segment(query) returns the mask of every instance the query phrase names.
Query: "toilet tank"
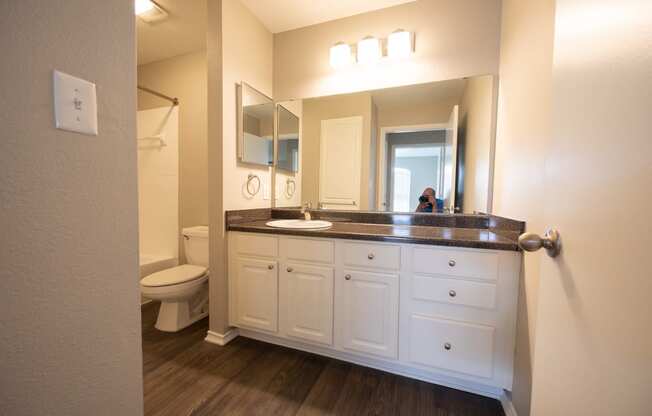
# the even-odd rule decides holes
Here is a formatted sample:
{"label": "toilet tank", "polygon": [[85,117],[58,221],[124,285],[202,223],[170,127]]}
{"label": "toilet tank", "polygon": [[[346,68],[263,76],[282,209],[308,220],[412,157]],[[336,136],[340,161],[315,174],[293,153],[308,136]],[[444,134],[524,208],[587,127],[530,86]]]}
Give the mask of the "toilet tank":
{"label": "toilet tank", "polygon": [[184,251],[187,263],[189,264],[207,267],[209,266],[209,251],[208,226],[195,226],[181,229],[184,240]]}

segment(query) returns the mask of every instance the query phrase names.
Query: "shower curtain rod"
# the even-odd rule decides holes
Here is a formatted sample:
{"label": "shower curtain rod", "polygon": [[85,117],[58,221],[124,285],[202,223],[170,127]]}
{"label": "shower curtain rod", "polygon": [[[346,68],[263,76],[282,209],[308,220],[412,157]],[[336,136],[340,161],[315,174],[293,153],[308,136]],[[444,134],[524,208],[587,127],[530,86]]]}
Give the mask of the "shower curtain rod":
{"label": "shower curtain rod", "polygon": [[177,105],[179,104],[179,100],[175,97],[171,97],[161,93],[145,87],[138,85],[137,84],[137,88],[141,90],[156,96],[163,99],[170,101],[174,104],[172,105]]}

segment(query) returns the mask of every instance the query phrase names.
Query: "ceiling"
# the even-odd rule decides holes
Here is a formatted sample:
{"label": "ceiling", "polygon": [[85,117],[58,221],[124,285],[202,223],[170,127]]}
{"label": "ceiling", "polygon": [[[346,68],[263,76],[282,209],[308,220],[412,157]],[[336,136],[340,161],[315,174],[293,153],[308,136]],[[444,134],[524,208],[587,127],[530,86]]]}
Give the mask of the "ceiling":
{"label": "ceiling", "polygon": [[459,101],[464,91],[466,83],[466,79],[454,79],[452,80],[442,81],[425,84],[421,84],[377,90],[371,92],[373,100],[379,110],[405,107],[410,106],[430,106],[434,103],[441,102],[447,102],[451,100]]}
{"label": "ceiling", "polygon": [[155,0],[168,13],[168,17],[160,22],[152,23],[147,23],[136,17],[137,39],[137,53],[138,65],[149,63],[196,51],[205,49],[206,37],[206,0]]}
{"label": "ceiling", "polygon": [[416,0],[241,0],[244,5],[263,23],[270,32],[277,33],[325,22],[371,11],[411,2]]}

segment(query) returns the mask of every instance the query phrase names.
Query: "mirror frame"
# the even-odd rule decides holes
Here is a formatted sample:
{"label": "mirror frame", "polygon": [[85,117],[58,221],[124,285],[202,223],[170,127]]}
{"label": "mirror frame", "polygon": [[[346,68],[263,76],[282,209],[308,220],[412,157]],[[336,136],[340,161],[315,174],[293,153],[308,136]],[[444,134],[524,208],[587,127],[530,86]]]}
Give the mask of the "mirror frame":
{"label": "mirror frame", "polygon": [[[238,162],[244,163],[250,165],[265,167],[275,166],[276,158],[276,142],[275,138],[276,134],[276,116],[277,111],[275,101],[270,97],[243,81],[242,81],[236,85],[236,98],[237,128],[236,153]],[[253,91],[268,100],[274,107],[273,119],[274,129],[272,140],[272,162],[267,164],[252,162],[244,160],[244,115],[243,94],[243,90],[245,87]]]}

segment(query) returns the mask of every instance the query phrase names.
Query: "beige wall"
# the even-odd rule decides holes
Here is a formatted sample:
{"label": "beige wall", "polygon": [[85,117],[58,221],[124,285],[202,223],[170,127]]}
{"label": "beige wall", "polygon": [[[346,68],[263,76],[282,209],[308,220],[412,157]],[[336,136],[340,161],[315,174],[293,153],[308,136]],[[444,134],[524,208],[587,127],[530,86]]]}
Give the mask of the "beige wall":
{"label": "beige wall", "polygon": [[[0,77],[3,92],[0,101],[0,193],[2,202],[0,256],[0,276],[2,299],[0,306],[0,415],[139,415],[143,414],[140,306],[138,280],[138,248],[136,144],[136,60],[133,3],[129,1],[69,0],[0,1],[0,49],[3,53]],[[99,136],[90,136],[54,129],[52,73],[53,68],[95,82],[97,89]]]}
{"label": "beige wall", "polygon": [[[528,230],[540,233],[544,231],[543,210],[546,204],[543,180],[545,161],[551,129],[552,50],[554,22],[554,0],[541,0],[526,2],[518,0],[504,0],[503,7],[499,86],[493,207],[495,214],[527,221]],[[520,416],[529,415],[532,372],[539,280],[539,263],[543,252],[525,254],[521,280],[519,302],[514,386],[512,394],[513,402]]]}
{"label": "beige wall", "polygon": [[[167,94],[179,98],[179,155],[180,177],[179,190],[180,226],[185,227],[208,224],[208,180],[207,137],[207,64],[205,50],[191,53],[138,67],[138,84]],[[142,110],[170,105],[167,101],[138,90],[138,109]]]}
{"label": "beige wall", "polygon": [[[267,96],[273,97],[273,36],[251,12],[238,0],[226,0],[222,2],[223,68],[223,121],[224,205],[225,210],[271,207],[271,185],[270,168],[262,166],[244,164],[237,161],[237,131],[236,86],[242,80]],[[250,197],[245,191],[245,185],[249,172],[258,175],[262,182],[261,190],[256,196]],[[267,189],[268,200],[264,198],[265,193],[263,187]]]}
{"label": "beige wall", "polygon": [[[494,74],[498,72],[498,62],[500,31],[500,0],[420,0],[415,2],[277,34],[274,37],[274,91],[276,99],[304,98],[360,91],[485,74]],[[416,33],[416,51],[408,60],[396,62],[386,60],[373,67],[355,65],[347,69],[335,70],[329,66],[329,48],[338,41],[354,43],[368,35],[384,38],[398,28],[402,28]]]}
{"label": "beige wall", "polygon": [[397,107],[383,107],[378,109],[378,119],[379,127],[392,127],[416,125],[433,124],[448,123],[452,109],[460,100],[453,98],[426,105],[411,106],[405,105]]}
{"label": "beige wall", "polygon": [[358,93],[344,95],[303,100],[303,111],[302,130],[303,134],[302,163],[302,200],[311,202],[314,207],[318,206],[319,200],[320,141],[322,120],[356,116],[363,116],[361,171],[360,209],[364,210],[369,208],[370,166],[370,160],[372,148],[371,143],[371,130],[372,102],[370,93]]}
{"label": "beige wall", "polygon": [[473,77],[468,79],[460,102],[459,113],[460,127],[465,128],[464,198],[463,202],[464,212],[488,212],[491,185],[490,182],[492,165],[491,161],[494,132],[494,76]]}

